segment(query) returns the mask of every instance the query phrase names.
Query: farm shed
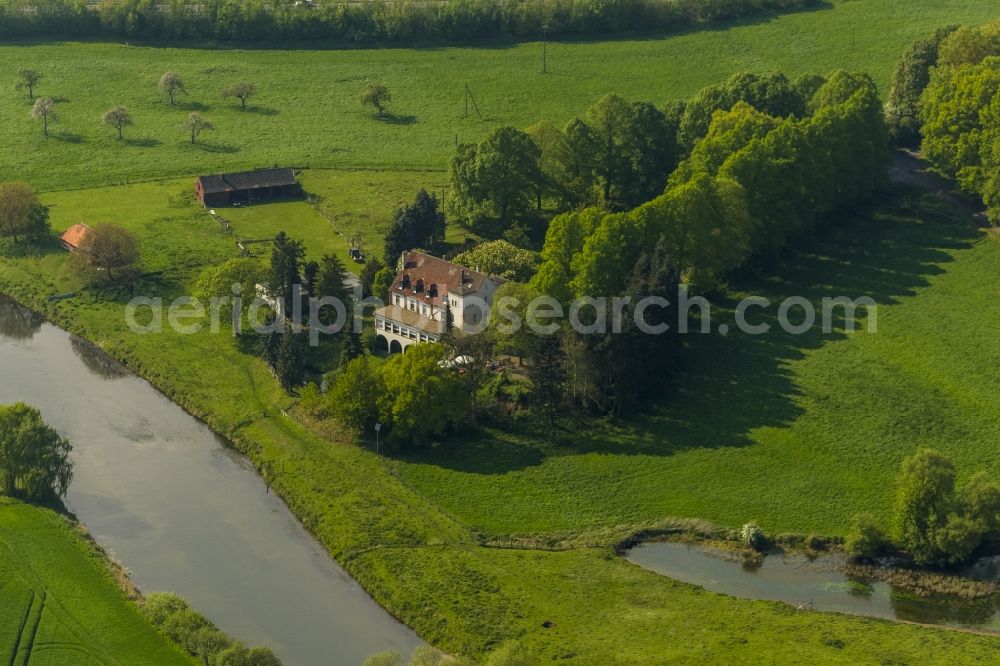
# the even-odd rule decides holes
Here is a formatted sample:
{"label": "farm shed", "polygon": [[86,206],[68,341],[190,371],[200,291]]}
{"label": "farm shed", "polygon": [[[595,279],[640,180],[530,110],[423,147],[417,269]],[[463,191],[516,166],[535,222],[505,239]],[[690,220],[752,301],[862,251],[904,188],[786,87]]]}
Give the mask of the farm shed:
{"label": "farm shed", "polygon": [[198,199],[205,207],[219,207],[242,203],[254,203],[277,199],[298,197],[302,195],[302,189],[297,181],[291,168],[268,168],[242,172],[201,176],[195,182],[195,192]]}
{"label": "farm shed", "polygon": [[83,238],[90,229],[86,224],[78,223],[72,226],[63,233],[60,237],[60,242],[64,248],[72,252],[78,251]]}

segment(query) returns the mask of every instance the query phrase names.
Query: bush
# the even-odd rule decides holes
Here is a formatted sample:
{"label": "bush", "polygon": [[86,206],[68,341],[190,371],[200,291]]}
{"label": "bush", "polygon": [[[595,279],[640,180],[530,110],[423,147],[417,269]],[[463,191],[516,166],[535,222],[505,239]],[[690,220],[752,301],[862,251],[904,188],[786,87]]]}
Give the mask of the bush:
{"label": "bush", "polygon": [[748,522],[741,529],[740,536],[740,540],[743,545],[756,551],[760,551],[766,546],[766,537],[762,529],[754,522]]}
{"label": "bush", "polygon": [[888,549],[888,542],[875,523],[873,518],[866,513],[855,517],[854,524],[845,539],[844,546],[846,554],[852,559],[860,560],[871,559],[885,553]]}
{"label": "bush", "polygon": [[206,618],[192,609],[184,599],[172,593],[154,593],[147,596],[140,605],[141,611],[158,630],[194,657],[200,658],[203,663],[224,666],[281,666],[281,662],[269,649],[257,647],[248,649],[220,630]]}

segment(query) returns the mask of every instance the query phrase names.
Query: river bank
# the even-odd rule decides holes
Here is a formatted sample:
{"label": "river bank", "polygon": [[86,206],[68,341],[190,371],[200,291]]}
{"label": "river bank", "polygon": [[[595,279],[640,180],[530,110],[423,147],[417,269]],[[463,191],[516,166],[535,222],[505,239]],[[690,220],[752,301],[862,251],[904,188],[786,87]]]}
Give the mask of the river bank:
{"label": "river bank", "polygon": [[31,324],[30,317],[8,315],[7,322],[15,318],[22,328],[13,335],[0,321],[0,369],[19,380],[0,384],[0,403],[21,400],[37,406],[48,421],[74,443],[75,476],[66,499],[67,508],[89,529],[98,544],[126,566],[141,589],[176,591],[215,622],[247,643],[272,646],[286,664],[320,664],[334,650],[349,662],[360,662],[367,654],[388,648],[407,652],[420,642],[415,635],[380,609],[304,530],[282,501],[270,493],[249,462],[203,424],[190,417],[152,387],[93,346],[48,323]]}

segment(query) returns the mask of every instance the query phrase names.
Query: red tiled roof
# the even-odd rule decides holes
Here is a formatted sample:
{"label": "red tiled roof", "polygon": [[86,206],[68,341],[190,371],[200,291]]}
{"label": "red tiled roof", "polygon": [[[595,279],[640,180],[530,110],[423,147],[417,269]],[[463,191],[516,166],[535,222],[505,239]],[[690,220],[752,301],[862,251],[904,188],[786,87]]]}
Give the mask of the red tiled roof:
{"label": "red tiled roof", "polygon": [[[425,303],[441,305],[443,298],[449,291],[459,293],[468,293],[480,291],[485,280],[490,278],[486,275],[419,251],[411,251],[406,253],[403,267],[397,274],[390,291],[394,293],[402,293]],[[431,297],[432,287],[436,287],[436,295]]]}
{"label": "red tiled roof", "polygon": [[77,223],[65,231],[59,239],[68,246],[74,248],[78,248],[84,237],[90,229],[88,226],[82,223]]}

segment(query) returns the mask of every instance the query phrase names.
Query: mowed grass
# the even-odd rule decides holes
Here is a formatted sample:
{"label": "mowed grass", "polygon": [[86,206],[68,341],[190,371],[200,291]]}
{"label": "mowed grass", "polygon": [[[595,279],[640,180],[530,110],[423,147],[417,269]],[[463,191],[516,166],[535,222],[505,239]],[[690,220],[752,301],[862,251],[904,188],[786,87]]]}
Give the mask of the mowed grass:
{"label": "mowed grass", "polygon": [[126,597],[112,578],[95,547],[84,539],[66,519],[48,510],[0,498],[0,662],[7,664],[55,665],[66,664],[194,664],[150,626]]}
{"label": "mowed grass", "polygon": [[[446,443],[432,452],[397,464],[407,482],[468,524],[496,534],[567,532],[681,516],[698,517],[733,527],[754,519],[769,531],[844,535],[854,514],[868,510],[887,523],[894,496],[894,478],[902,459],[920,447],[934,447],[955,460],[963,477],[979,469],[1000,475],[1000,421],[995,414],[1000,387],[1000,342],[992,325],[1000,319],[1000,244],[964,218],[914,194],[900,194],[869,212],[847,217],[781,260],[769,277],[736,284],[731,301],[716,304],[712,329],[725,322],[734,332],[733,304],[744,296],[764,296],[773,304],[766,312],[752,309],[751,322],[767,322],[773,329],[765,335],[688,335],[684,373],[654,412],[615,428],[577,421],[535,437],[518,438],[500,433]],[[821,314],[821,298],[871,296],[877,303],[877,332],[835,330],[794,336],[778,328],[777,304],[791,296],[807,297]],[[790,318],[797,323],[804,315],[796,308]]]}
{"label": "mowed grass", "polygon": [[[870,72],[884,89],[893,67],[905,47],[916,38],[948,23],[979,23],[997,15],[996,5],[988,0],[836,0],[823,8],[748,24],[656,38],[548,44],[549,74],[541,73],[541,43],[459,48],[300,51],[166,48],[94,43],[0,45],[0,147],[0,179],[20,178],[46,190],[273,165],[445,168],[457,141],[477,140],[495,125],[527,126],[543,118],[562,124],[610,92],[658,103],[687,98],[705,85],[719,82],[737,70],[781,71],[791,76],[843,68]],[[60,121],[46,140],[39,124],[29,118],[30,102],[12,89],[17,69],[34,68],[45,76],[36,94],[56,99]],[[391,117],[380,121],[357,104],[361,91],[371,82],[386,83],[394,95]],[[222,88],[244,78],[258,84],[259,94],[245,111],[219,97]],[[169,69],[181,74],[190,93],[171,108],[157,91],[158,78]],[[99,125],[102,112],[119,103],[129,108],[136,123],[119,142],[113,129]],[[192,146],[181,125],[189,112],[198,111],[217,126]],[[470,87],[484,119],[471,107],[465,118],[465,84]]]}

